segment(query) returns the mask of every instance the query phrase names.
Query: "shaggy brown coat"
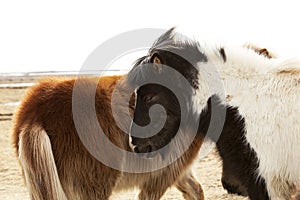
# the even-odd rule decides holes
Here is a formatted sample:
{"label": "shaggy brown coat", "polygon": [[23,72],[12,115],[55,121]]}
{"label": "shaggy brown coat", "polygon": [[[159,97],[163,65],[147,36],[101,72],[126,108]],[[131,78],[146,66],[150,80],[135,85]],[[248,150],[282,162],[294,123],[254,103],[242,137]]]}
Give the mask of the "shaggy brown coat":
{"label": "shaggy brown coat", "polygon": [[[187,152],[179,159],[167,167],[157,171],[142,174],[126,173],[107,167],[92,156],[82,143],[78,135],[73,121],[72,110],[72,95],[75,79],[53,78],[47,78],[39,81],[36,85],[29,89],[18,110],[15,115],[13,134],[13,143],[31,199],[38,200],[62,200],[66,199],[79,200],[102,200],[109,199],[113,190],[116,191],[136,187],[140,189],[139,199],[147,199],[152,200],[159,199],[169,187],[175,184],[186,199],[204,199],[202,188],[193,176],[188,168],[196,156],[202,142],[201,138],[196,139]],[[107,137],[115,144],[125,150],[130,151],[128,135],[118,128],[112,114],[111,107],[111,96],[115,86],[122,76],[110,76],[99,78],[80,78],[82,96],[88,95],[90,84],[97,84],[95,107],[99,123]],[[133,98],[129,107],[118,107],[119,112],[133,111]]]}

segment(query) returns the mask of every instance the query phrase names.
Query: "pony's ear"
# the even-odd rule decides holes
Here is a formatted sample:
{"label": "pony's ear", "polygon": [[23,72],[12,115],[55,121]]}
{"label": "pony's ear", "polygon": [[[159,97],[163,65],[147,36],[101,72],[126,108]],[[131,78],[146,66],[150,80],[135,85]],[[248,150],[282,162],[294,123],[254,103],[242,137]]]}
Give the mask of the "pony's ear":
{"label": "pony's ear", "polygon": [[150,61],[151,63],[158,64],[162,64],[162,61],[158,53],[153,53],[151,56]]}
{"label": "pony's ear", "polygon": [[154,64],[155,64],[155,66],[157,70],[158,73],[160,74],[162,71],[162,66],[163,62],[161,58],[158,53],[153,53],[150,59],[150,62]]}
{"label": "pony's ear", "polygon": [[249,48],[247,49],[253,50],[259,55],[266,56],[264,57],[271,59],[271,58],[275,58],[278,56],[274,55],[274,53],[269,51],[268,49],[264,48],[262,48],[253,44],[249,43],[250,44],[245,44],[244,47]]}

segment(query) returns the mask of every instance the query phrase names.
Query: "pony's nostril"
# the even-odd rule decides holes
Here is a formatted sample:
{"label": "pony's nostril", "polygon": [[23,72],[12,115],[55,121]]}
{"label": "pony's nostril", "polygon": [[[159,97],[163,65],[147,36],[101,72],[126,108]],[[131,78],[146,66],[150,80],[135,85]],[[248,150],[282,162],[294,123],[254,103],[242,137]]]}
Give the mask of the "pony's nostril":
{"label": "pony's nostril", "polygon": [[136,141],[135,140],[131,140],[131,144],[133,145],[137,145]]}
{"label": "pony's nostril", "polygon": [[136,155],[144,158],[152,158],[157,155],[157,153],[152,145],[146,145],[144,146],[135,146],[133,150]]}
{"label": "pony's nostril", "polygon": [[137,146],[133,148],[133,151],[136,153],[140,153],[140,151],[138,147]]}
{"label": "pony's nostril", "polygon": [[153,146],[149,145],[145,147],[145,153],[153,152],[152,151],[152,147]]}
{"label": "pony's nostril", "polygon": [[136,146],[133,148],[133,151],[136,153],[148,153],[152,152],[153,149],[151,145],[147,145],[147,146],[140,147]]}

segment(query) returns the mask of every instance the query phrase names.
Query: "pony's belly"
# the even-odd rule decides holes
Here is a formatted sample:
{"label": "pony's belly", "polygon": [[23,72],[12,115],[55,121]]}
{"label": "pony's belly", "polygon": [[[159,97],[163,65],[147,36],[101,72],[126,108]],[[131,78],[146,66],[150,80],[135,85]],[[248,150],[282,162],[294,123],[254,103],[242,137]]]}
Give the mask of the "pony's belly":
{"label": "pony's belly", "polygon": [[139,188],[140,184],[141,186],[143,182],[144,184],[145,179],[143,174],[137,174],[127,173],[123,172],[121,176],[118,180],[115,186],[114,191],[118,191],[127,190],[135,188]]}
{"label": "pony's belly", "polygon": [[262,177],[266,180],[269,193],[270,196],[274,198],[284,191],[284,187],[288,188],[287,184],[299,184],[300,176],[300,144],[300,120],[299,115],[300,111],[299,94],[295,93],[287,93],[280,95],[275,92],[272,94],[249,94],[242,97],[238,97],[231,102],[239,108],[240,114],[245,118],[246,139],[245,143],[248,143],[255,152],[259,161],[259,166],[257,170],[257,175]]}

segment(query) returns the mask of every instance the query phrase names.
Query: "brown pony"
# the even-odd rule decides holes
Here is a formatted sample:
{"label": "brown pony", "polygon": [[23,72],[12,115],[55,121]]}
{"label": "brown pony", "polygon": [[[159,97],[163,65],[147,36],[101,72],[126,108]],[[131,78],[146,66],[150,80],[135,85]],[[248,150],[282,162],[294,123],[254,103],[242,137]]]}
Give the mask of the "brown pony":
{"label": "brown pony", "polygon": [[[72,112],[72,95],[75,79],[53,78],[47,78],[39,81],[36,85],[29,89],[18,110],[15,115],[13,134],[13,143],[31,199],[38,200],[60,200],[73,199],[88,200],[109,199],[113,191],[123,190],[135,187],[140,188],[139,199],[158,200],[170,186],[175,185],[182,192],[185,199],[204,199],[203,191],[200,184],[196,181],[188,167],[191,162],[196,156],[197,152],[185,154],[169,166],[153,172],[141,173],[130,173],[110,168],[99,161],[86,149],[79,137],[75,127]],[[76,80],[80,82],[79,93],[84,99],[89,93],[92,84],[96,84],[95,104],[97,119],[105,134],[110,141],[122,149],[131,152],[128,134],[124,133],[117,125],[112,114],[111,103],[112,94],[116,85],[123,76],[109,76],[99,78],[81,78]],[[118,113],[127,112],[133,113],[134,98],[131,99],[129,107],[118,106]],[[196,142],[198,147],[201,146],[202,140],[200,137]],[[92,108],[85,108],[86,112]],[[84,121],[89,122],[89,117]],[[120,165],[125,161],[120,160]]]}

